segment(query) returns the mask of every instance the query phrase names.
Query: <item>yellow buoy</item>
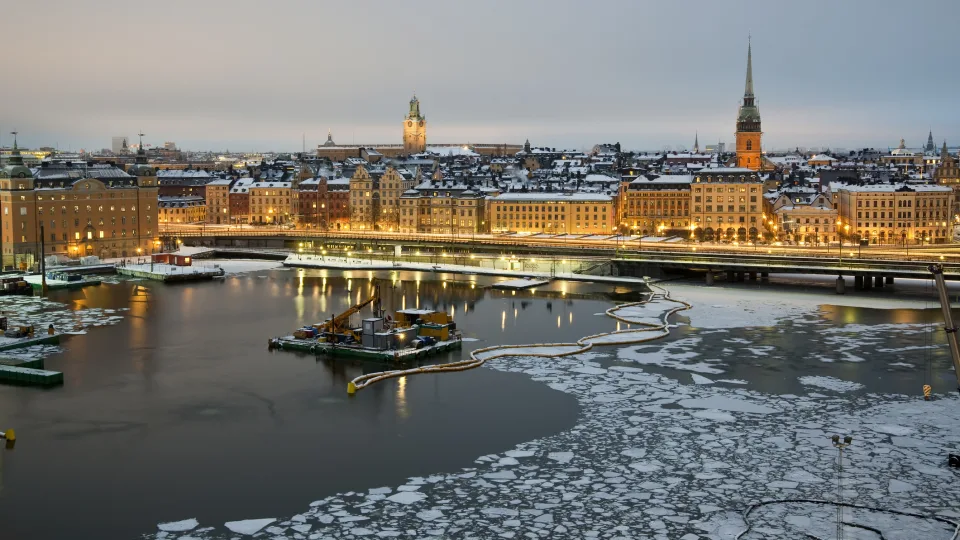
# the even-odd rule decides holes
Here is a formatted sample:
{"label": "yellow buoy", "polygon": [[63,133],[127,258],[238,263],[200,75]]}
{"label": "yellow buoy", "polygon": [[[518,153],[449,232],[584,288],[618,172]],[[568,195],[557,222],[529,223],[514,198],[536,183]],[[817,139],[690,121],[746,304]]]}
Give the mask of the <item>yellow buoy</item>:
{"label": "yellow buoy", "polygon": [[922,389],[923,391],[924,399],[928,401],[931,399],[932,389],[933,388],[929,385],[924,384]]}
{"label": "yellow buoy", "polygon": [[15,433],[13,429],[8,429],[5,433],[5,438],[10,441],[15,441],[16,437]]}
{"label": "yellow buoy", "polygon": [[352,382],[348,382],[347,391],[349,395],[352,395],[356,393],[357,388],[355,383],[351,381]]}

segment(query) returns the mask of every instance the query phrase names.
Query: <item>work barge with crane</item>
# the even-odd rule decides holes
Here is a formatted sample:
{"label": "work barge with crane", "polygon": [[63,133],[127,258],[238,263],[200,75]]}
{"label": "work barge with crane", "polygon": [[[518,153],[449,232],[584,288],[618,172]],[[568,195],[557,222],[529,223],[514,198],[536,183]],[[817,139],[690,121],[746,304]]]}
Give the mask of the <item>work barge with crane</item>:
{"label": "work barge with crane", "polygon": [[[424,309],[404,309],[395,311],[393,315],[386,315],[380,304],[380,286],[375,286],[372,295],[367,299],[352,306],[347,310],[320,323],[300,328],[290,335],[270,339],[268,345],[270,349],[301,351],[337,357],[350,357],[398,363],[409,362],[461,347],[461,334],[452,318],[446,312]],[[373,316],[361,320],[360,326],[352,326],[349,319],[368,306],[372,306]]]}

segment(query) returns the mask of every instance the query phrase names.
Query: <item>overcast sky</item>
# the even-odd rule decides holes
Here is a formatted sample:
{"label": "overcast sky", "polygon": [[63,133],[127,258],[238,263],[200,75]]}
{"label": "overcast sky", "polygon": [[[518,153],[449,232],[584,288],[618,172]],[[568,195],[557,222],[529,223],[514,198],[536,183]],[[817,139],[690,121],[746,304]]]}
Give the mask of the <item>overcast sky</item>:
{"label": "overcast sky", "polygon": [[956,30],[957,0],[658,1],[624,0],[383,1],[187,0],[32,0],[8,3],[2,12],[4,40],[0,144],[10,144],[9,130],[19,129],[24,146],[59,145],[60,149],[109,148],[111,136],[145,132],[148,144],[172,141],[186,149],[299,150],[303,133],[308,148],[324,141],[329,127],[338,143],[401,143],[401,122],[415,90],[428,121],[428,142],[505,142],[576,148],[618,141],[631,150],[691,146],[697,130],[702,144],[732,140],[738,103],[743,93],[748,33],[752,33],[755,86],[763,122],[765,149],[821,145],[838,147],[895,146],[902,136],[910,147],[922,145],[930,128],[938,143],[960,144],[960,70],[960,34]]}

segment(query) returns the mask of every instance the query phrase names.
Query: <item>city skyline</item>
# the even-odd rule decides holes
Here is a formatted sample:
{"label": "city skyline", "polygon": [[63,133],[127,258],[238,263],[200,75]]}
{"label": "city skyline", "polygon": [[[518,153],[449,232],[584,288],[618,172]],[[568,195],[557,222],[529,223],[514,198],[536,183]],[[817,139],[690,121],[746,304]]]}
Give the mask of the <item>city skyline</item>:
{"label": "city skyline", "polygon": [[[952,147],[960,114],[949,104],[958,76],[949,67],[957,44],[945,18],[927,17],[950,4],[933,0],[912,11],[876,9],[877,4],[808,2],[801,12],[788,4],[743,2],[703,6],[681,17],[668,6],[605,2],[585,10],[576,2],[493,4],[465,19],[458,9],[433,2],[331,6],[292,2],[274,12],[259,12],[253,4],[208,2],[184,15],[172,1],[166,11],[143,11],[142,6],[109,1],[93,12],[66,2],[48,1],[44,25],[52,37],[36,45],[31,55],[10,55],[7,73],[20,73],[16,84],[8,85],[11,107],[0,120],[0,144],[10,145],[9,131],[18,128],[22,146],[56,145],[64,149],[98,150],[108,146],[112,135],[146,130],[155,146],[169,139],[188,149],[293,151],[323,143],[330,128],[337,143],[401,143],[400,123],[410,96],[416,91],[430,124],[430,141],[519,143],[580,149],[601,142],[620,142],[628,149],[660,150],[666,146],[691,148],[695,132],[702,146],[722,141],[731,146],[743,79],[748,35],[752,35],[756,94],[764,122],[764,149],[816,146],[893,148],[904,137],[909,147],[922,147],[931,129],[938,146],[945,138]],[[28,41],[35,6],[16,5],[11,9],[14,41]],[[94,21],[112,32],[84,34]],[[200,25],[213,16],[224,25]],[[923,32],[901,30],[922,26]]]}

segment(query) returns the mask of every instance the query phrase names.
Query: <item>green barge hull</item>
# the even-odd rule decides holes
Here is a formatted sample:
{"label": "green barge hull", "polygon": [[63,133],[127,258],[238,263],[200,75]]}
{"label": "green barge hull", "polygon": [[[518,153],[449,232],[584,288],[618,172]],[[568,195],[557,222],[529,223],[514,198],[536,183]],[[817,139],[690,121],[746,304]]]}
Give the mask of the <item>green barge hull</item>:
{"label": "green barge hull", "polygon": [[62,372],[28,368],[4,365],[0,365],[0,382],[27,385],[49,386],[62,385],[64,380]]}
{"label": "green barge hull", "polygon": [[420,349],[408,348],[396,350],[382,350],[349,345],[327,343],[309,339],[298,339],[291,336],[272,339],[270,343],[271,348],[306,352],[334,357],[350,357],[387,362],[409,362],[451,350],[460,349],[463,341],[457,340],[442,341]]}

